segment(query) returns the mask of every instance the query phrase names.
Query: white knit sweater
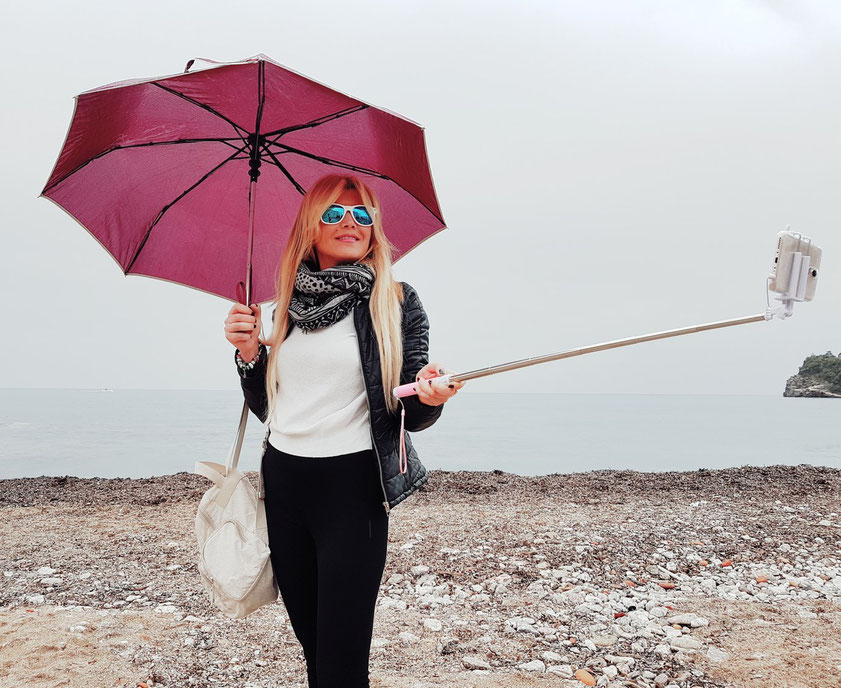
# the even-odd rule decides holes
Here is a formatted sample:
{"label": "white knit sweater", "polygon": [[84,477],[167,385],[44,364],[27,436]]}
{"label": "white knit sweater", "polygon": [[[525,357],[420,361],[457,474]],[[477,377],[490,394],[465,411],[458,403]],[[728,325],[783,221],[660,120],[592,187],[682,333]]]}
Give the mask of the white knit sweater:
{"label": "white knit sweater", "polygon": [[289,335],[281,344],[276,357],[278,388],[276,408],[270,422],[269,442],[276,448],[290,454],[307,457],[327,457],[373,448],[361,359],[352,311],[342,320],[327,327],[305,333],[294,325]]}

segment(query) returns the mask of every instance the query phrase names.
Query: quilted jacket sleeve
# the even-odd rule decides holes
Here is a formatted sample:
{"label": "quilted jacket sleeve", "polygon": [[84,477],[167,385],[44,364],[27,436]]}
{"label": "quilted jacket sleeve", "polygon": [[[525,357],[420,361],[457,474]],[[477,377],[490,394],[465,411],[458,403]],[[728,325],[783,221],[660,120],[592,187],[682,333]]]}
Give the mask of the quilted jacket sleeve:
{"label": "quilted jacket sleeve", "polygon": [[[414,382],[418,371],[429,362],[428,352],[429,340],[429,321],[418,295],[411,286],[403,282],[404,293],[403,314],[403,366],[400,379],[400,385]],[[401,398],[405,409],[405,427],[407,431],[416,432],[430,427],[440,417],[444,405],[432,406],[423,404],[416,394]]]}
{"label": "quilted jacket sleeve", "polygon": [[[268,399],[266,391],[266,377],[267,367],[266,362],[268,352],[262,344],[260,361],[249,371],[243,371],[237,366],[244,397],[251,411],[265,424],[267,416]],[[236,349],[233,354],[236,358]]]}

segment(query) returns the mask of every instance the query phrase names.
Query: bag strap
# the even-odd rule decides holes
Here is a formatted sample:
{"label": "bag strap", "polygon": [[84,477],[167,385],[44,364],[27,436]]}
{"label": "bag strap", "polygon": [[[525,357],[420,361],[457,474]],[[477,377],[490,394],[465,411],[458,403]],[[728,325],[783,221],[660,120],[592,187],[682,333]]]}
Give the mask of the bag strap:
{"label": "bag strap", "polygon": [[221,464],[213,462],[196,461],[195,464],[194,473],[204,476],[213,482],[215,486],[221,489],[224,482],[223,474],[226,468]]}
{"label": "bag strap", "polygon": [[[225,478],[230,474],[232,470],[237,470],[239,458],[245,434],[249,410],[246,400],[244,401],[240,421],[236,435],[229,451],[224,465],[213,462],[195,462],[194,472],[210,479],[216,486],[221,488]],[[260,500],[265,498],[262,464],[262,456],[261,456],[258,479],[257,493]],[[262,444],[264,456],[266,450],[270,429],[267,428],[267,432]]]}
{"label": "bag strap", "polygon": [[267,530],[267,516],[265,506],[260,504],[258,500],[255,528],[258,531]]}
{"label": "bag strap", "polygon": [[239,426],[233,443],[230,449],[225,464],[226,468],[225,477],[229,474],[230,469],[236,470],[237,468],[241,449],[244,438],[248,416],[249,408],[246,401],[244,401]]}
{"label": "bag strap", "polygon": [[[244,401],[239,425],[236,436],[229,452],[225,463],[223,476],[226,478],[230,471],[237,469],[240,454],[248,418],[249,408],[246,401]],[[259,469],[257,493],[260,499],[264,499],[265,496],[262,467],[262,455],[261,457]],[[268,427],[262,445],[264,456],[267,444],[270,431]]]}

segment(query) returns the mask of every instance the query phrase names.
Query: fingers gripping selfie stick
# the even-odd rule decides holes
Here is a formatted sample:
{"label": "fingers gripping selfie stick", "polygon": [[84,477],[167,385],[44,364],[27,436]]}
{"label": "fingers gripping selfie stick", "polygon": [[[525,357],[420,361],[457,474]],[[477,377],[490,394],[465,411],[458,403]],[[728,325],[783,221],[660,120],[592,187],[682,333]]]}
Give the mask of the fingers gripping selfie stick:
{"label": "fingers gripping selfie stick", "polygon": [[[777,252],[771,272],[766,281],[766,312],[762,314],[665,331],[602,343],[567,351],[528,358],[458,374],[439,375],[432,378],[443,385],[456,381],[464,381],[547,362],[644,342],[725,327],[770,320],[775,316],[784,319],[792,315],[794,302],[811,301],[814,297],[816,283],[822,252],[809,238],[787,230],[778,234]],[[417,381],[394,388],[393,395],[399,398],[417,394]],[[775,299],[781,302],[781,307],[771,309],[769,291],[777,292]]]}

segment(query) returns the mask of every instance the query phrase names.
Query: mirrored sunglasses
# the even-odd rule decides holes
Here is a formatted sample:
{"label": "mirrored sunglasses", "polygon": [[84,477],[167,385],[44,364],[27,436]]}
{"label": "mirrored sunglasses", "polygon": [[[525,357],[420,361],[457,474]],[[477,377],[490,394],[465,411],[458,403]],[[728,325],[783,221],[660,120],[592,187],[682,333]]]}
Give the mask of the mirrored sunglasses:
{"label": "mirrored sunglasses", "polygon": [[349,206],[338,204],[331,204],[324,212],[321,219],[323,223],[328,225],[337,224],[344,218],[346,212],[350,211],[355,222],[361,226],[371,226],[373,223],[373,217],[376,213],[376,208],[369,209],[363,205]]}

